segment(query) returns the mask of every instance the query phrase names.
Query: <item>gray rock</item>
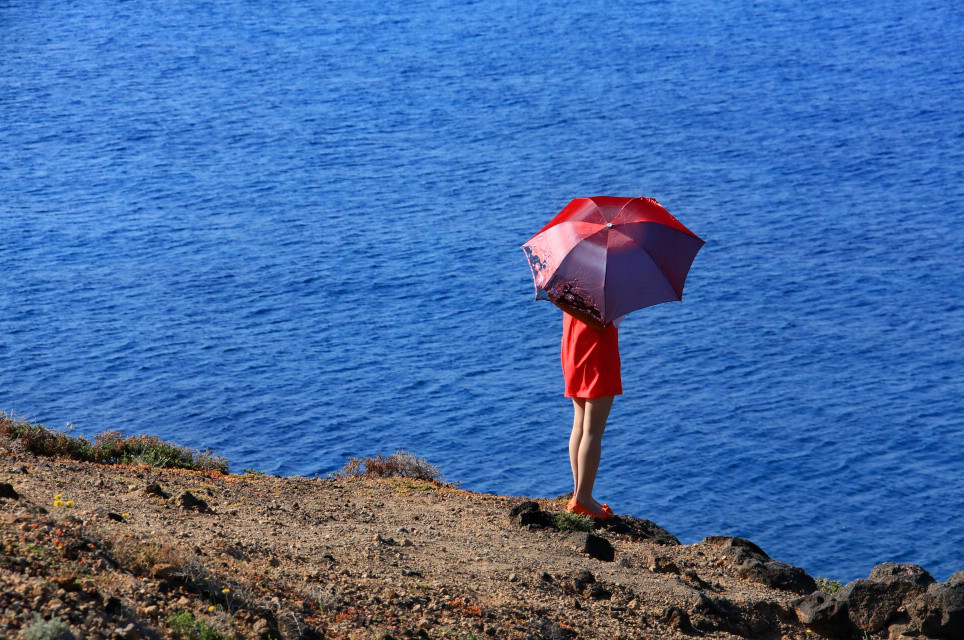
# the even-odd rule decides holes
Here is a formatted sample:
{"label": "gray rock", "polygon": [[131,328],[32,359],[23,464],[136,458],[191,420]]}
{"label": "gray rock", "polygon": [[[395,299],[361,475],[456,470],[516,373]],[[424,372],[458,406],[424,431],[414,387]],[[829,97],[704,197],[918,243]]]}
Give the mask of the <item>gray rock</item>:
{"label": "gray rock", "polygon": [[698,590],[721,590],[722,588],[718,585],[714,585],[702,579],[695,570],[687,569],[681,575],[682,581],[692,587]]}
{"label": "gray rock", "polygon": [[575,532],[570,535],[568,539],[575,547],[577,551],[587,554],[597,559],[609,562],[614,561],[614,549],[611,543],[606,539],[591,533],[585,532]]}
{"label": "gray rock", "polygon": [[104,606],[104,610],[107,615],[112,616],[116,616],[122,612],[122,602],[116,597],[112,595],[106,599]]}
{"label": "gray rock", "polygon": [[537,623],[538,637],[542,640],[568,640],[569,637],[558,625],[547,618],[544,618]]}
{"label": "gray rock", "polygon": [[169,580],[178,578],[181,576],[182,570],[178,567],[172,564],[166,563],[160,563],[155,565],[151,569],[151,576],[159,580]]}
{"label": "gray rock", "polygon": [[630,516],[623,516],[617,515],[607,520],[594,519],[594,529],[605,529],[614,533],[625,535],[636,541],[645,540],[664,545],[680,545],[679,540],[669,532],[651,521]]}
{"label": "gray rock", "polygon": [[751,541],[742,538],[730,536],[708,536],[699,544],[703,545],[719,547],[725,549],[744,549],[753,554],[760,557],[765,560],[771,559],[761,548]]}
{"label": "gray rock", "polygon": [[762,602],[738,604],[720,596],[712,597],[700,593],[700,601],[693,610],[699,618],[695,626],[699,631],[708,632],[722,631],[747,638],[761,638],[774,636],[779,633],[781,621],[789,619],[787,613],[779,604],[772,602]]}
{"label": "gray rock", "polygon": [[817,589],[815,580],[802,569],[770,558],[760,547],[748,540],[736,537],[718,536],[709,536],[699,544],[715,547],[735,566],[737,577],[763,584],[772,588],[804,595],[811,593]]}
{"label": "gray rock", "polygon": [[10,483],[0,482],[0,498],[10,499],[17,500],[20,498],[19,494]]}
{"label": "gray rock", "polygon": [[666,625],[683,633],[689,634],[695,632],[688,613],[678,606],[671,606],[664,609],[661,616],[662,620]]}
{"label": "gray rock", "polygon": [[164,491],[158,483],[151,483],[144,489],[144,493],[148,495],[152,495],[161,498],[165,499],[170,497],[170,494]]}
{"label": "gray rock", "polygon": [[657,573],[666,573],[679,574],[680,570],[673,560],[668,557],[655,552],[651,550],[643,550],[640,555],[640,559],[644,566],[651,571]]}
{"label": "gray rock", "polygon": [[587,569],[581,569],[574,574],[572,579],[575,590],[581,592],[589,585],[594,584],[596,580],[593,574]]}
{"label": "gray rock", "polygon": [[819,634],[831,637],[845,637],[851,634],[853,630],[853,626],[849,618],[846,603],[820,591],[815,591],[792,604],[799,621]]}
{"label": "gray rock", "polygon": [[113,635],[118,638],[125,640],[140,640],[142,636],[133,623],[129,623],[128,625],[122,628],[118,628],[114,630]]}
{"label": "gray rock", "polygon": [[601,585],[596,584],[591,587],[589,594],[590,598],[597,600],[610,600],[612,597],[612,591]]}
{"label": "gray rock", "polygon": [[555,518],[549,513],[542,511],[538,503],[534,501],[525,501],[512,508],[509,513],[510,519],[512,523],[518,526],[532,529],[551,528],[556,528]]}
{"label": "gray rock", "polygon": [[817,588],[815,580],[802,569],[782,562],[770,560],[765,562],[761,562],[755,559],[750,559],[737,567],[736,576],[777,589],[803,595],[812,592]]}
{"label": "gray rock", "polygon": [[[911,636],[923,633],[930,638],[943,638],[964,637],[964,617],[964,581],[956,594],[954,586],[931,584],[926,590],[924,586],[931,579],[928,573],[916,566],[886,563],[875,568],[870,575],[872,579],[852,581],[832,596],[819,592],[812,593],[794,603],[794,609],[800,622],[817,632],[830,637],[849,637],[856,634],[876,634],[885,632],[892,638],[902,634]],[[955,595],[957,613],[955,618]]]}
{"label": "gray rock", "polygon": [[[919,628],[921,632],[929,638],[945,638],[949,639],[964,638],[964,572],[957,572],[947,582],[930,585],[927,591],[919,596],[906,607],[913,624]],[[959,578],[954,579],[958,574],[962,574]]]}
{"label": "gray rock", "polygon": [[899,609],[922,593],[924,589],[911,580],[896,579],[890,583],[858,579],[842,587],[833,597],[846,604],[851,622],[860,630],[868,633],[875,634],[885,629],[898,620]]}
{"label": "gray rock", "polygon": [[210,509],[205,501],[195,496],[188,491],[184,491],[179,497],[178,500],[179,504],[185,509],[192,510],[196,510],[200,512],[210,512]]}
{"label": "gray rock", "polygon": [[913,564],[900,564],[892,562],[885,562],[874,567],[870,573],[868,579],[872,581],[890,584],[899,581],[904,581],[913,583],[925,589],[935,581],[931,574],[921,567]]}

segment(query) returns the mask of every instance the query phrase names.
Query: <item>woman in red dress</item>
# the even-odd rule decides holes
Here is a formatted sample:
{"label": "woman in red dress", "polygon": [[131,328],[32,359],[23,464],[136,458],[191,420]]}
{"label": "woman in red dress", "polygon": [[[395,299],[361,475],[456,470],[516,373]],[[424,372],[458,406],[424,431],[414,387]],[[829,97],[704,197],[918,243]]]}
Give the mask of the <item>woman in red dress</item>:
{"label": "woman in red dress", "polygon": [[569,454],[574,482],[573,496],[566,508],[571,512],[606,519],[613,518],[613,511],[605,504],[599,503],[592,494],[601,454],[601,440],[615,396],[622,393],[618,344],[618,325],[622,318],[604,326],[594,318],[576,310],[559,305],[564,311],[561,357],[565,383],[565,396],[572,398],[574,411],[573,425],[569,443]]}

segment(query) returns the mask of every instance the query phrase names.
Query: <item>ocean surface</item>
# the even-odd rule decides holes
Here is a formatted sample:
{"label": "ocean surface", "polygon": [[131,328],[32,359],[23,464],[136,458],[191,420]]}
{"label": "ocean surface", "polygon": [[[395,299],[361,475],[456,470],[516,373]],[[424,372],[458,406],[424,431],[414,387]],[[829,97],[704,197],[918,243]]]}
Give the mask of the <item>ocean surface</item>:
{"label": "ocean surface", "polygon": [[621,512],[654,520],[688,544],[714,534],[740,535],[813,574],[848,581],[884,561],[917,562],[942,580],[964,564],[964,5],[959,2],[577,2],[104,2],[1,0],[0,28],[0,409],[87,437],[106,429],[149,434],[226,455],[235,472],[249,467],[275,474],[329,474],[351,457],[409,449],[470,490],[551,497],[572,489],[566,449],[572,406],[563,396],[559,356],[561,313],[535,294],[521,244],[577,195],[651,195],[707,242],[692,266],[683,301],[636,312],[620,326],[625,394],[615,401],[595,494]]}

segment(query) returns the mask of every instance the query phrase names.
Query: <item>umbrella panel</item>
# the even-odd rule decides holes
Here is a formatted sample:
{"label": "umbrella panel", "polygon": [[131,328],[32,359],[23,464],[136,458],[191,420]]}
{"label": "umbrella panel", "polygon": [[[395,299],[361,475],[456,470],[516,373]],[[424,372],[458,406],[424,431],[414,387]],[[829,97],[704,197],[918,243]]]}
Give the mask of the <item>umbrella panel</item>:
{"label": "umbrella panel", "polygon": [[[705,242],[693,235],[659,223],[639,223],[619,224],[614,227],[618,234],[632,240],[632,246],[625,249],[643,250],[659,268],[665,280],[669,282],[676,294],[675,300],[681,300],[684,283],[691,265],[696,255]],[[607,286],[612,281],[607,278]]]}

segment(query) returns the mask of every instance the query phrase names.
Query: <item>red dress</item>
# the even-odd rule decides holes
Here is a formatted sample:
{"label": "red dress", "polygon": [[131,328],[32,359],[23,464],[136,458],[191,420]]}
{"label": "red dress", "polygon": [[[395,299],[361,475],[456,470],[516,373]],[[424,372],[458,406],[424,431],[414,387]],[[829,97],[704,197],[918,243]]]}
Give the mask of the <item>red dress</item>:
{"label": "red dress", "polygon": [[564,313],[561,352],[562,367],[565,380],[565,397],[585,398],[589,399],[622,394],[618,340],[618,328],[612,323],[600,331],[576,319],[568,313]]}

